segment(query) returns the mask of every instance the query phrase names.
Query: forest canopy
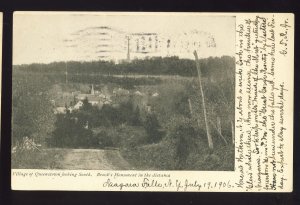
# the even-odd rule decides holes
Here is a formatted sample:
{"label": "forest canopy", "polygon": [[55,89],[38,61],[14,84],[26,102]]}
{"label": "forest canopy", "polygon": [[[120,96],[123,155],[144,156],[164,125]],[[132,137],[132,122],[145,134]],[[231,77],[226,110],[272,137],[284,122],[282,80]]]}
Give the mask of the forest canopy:
{"label": "forest canopy", "polygon": [[[197,71],[195,68],[195,61],[190,59],[181,59],[175,56],[172,57],[156,57],[144,59],[136,59],[129,62],[122,62],[117,64],[113,62],[102,61],[82,62],[75,61],[61,62],[55,62],[48,64],[38,64],[38,63],[22,65],[15,65],[13,69],[21,70],[25,70],[31,72],[54,73],[65,73],[67,69],[69,74],[80,74],[84,73],[99,74],[104,74],[109,75],[120,74],[124,75],[129,74],[154,75],[169,75],[192,76],[197,76]],[[232,71],[235,67],[235,62],[233,57],[227,56],[223,56],[221,57],[211,57],[199,60],[199,61],[203,76],[207,76],[207,77],[218,74],[223,75],[227,70]]]}

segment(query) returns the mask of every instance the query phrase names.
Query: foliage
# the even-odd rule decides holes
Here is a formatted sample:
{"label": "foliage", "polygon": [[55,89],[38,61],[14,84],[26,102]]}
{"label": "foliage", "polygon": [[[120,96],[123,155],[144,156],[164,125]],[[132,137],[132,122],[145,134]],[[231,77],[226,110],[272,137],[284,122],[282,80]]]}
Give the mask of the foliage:
{"label": "foliage", "polygon": [[138,169],[143,170],[172,170],[176,169],[176,163],[174,163],[175,154],[174,152],[173,145],[165,142],[166,141],[161,141],[160,143],[150,144],[146,144],[139,146],[133,148],[135,149],[122,149],[121,152],[125,159],[131,164]]}
{"label": "foliage", "polygon": [[103,84],[113,83],[118,85],[126,89],[133,89],[135,85],[136,86],[143,85],[155,85],[161,83],[161,80],[157,78],[151,77],[138,77],[140,78],[122,76],[120,77],[105,75],[91,74],[71,75],[70,73],[69,77],[69,81],[75,83],[90,83],[94,84],[105,83]]}
{"label": "foliage", "polygon": [[160,125],[156,116],[154,113],[151,113],[147,115],[144,123],[144,127],[146,131],[148,138],[147,142],[150,143],[155,143],[161,140],[163,134],[160,130]]}
{"label": "foliage", "polygon": [[[113,136],[106,130],[110,127],[116,128],[117,126],[126,124],[132,126],[138,126],[142,124],[140,116],[140,112],[138,107],[134,108],[132,101],[125,102],[121,103],[119,107],[114,107],[110,105],[104,105],[101,109],[91,105],[88,101],[88,99],[84,99],[82,107],[78,110],[71,113],[69,111],[65,114],[57,114],[57,120],[55,124],[56,129],[54,131],[50,140],[49,138],[49,143],[51,146],[62,147],[74,147],[72,148],[81,147],[98,147],[115,146],[115,141]],[[107,129],[102,130],[95,135],[93,134],[92,129],[99,127],[106,127]],[[118,135],[121,133],[114,133],[114,135]]]}
{"label": "foliage", "polygon": [[[54,73],[64,75],[66,63],[67,63],[68,67],[68,74],[80,74],[80,80],[82,75],[83,74],[87,74],[126,75],[131,74],[154,75],[169,75],[192,76],[196,76],[197,72],[195,68],[195,64],[194,60],[188,59],[180,59],[175,56],[170,57],[156,57],[145,59],[136,59],[131,61],[130,63],[126,62],[116,64],[112,62],[99,61],[85,62],[77,62],[73,61],[65,62],[56,62],[48,64],[41,64],[17,65],[14,67],[15,69],[26,70],[33,72],[50,73]],[[222,57],[211,57],[204,59],[200,59],[200,64],[204,77],[214,76],[218,75],[218,79],[223,77],[227,70],[234,70],[234,66],[235,62],[233,57],[224,56]],[[111,79],[108,80],[111,82]]]}
{"label": "foliage", "polygon": [[204,132],[198,132],[191,119],[184,117],[173,117],[167,125],[168,129],[165,139],[164,137],[159,143],[149,144],[145,144],[133,147],[130,149],[122,149],[122,155],[133,165],[138,169],[157,170],[234,170],[234,146],[227,146],[220,142],[220,140],[216,139],[214,151],[213,153],[209,150]]}
{"label": "foliage", "polygon": [[141,146],[139,145],[147,144],[147,135],[144,128],[141,126],[131,126],[125,125],[127,126],[120,126],[116,127],[116,136],[114,139],[115,145],[116,143],[118,147],[126,149],[132,151],[134,151],[136,147]]}
{"label": "foliage", "polygon": [[167,139],[166,139],[168,143],[174,144],[176,168],[179,169],[184,169],[186,166],[186,162],[187,158],[192,151],[196,146],[196,137],[198,133],[197,133],[193,123],[191,119],[184,117],[177,117],[171,119],[168,126],[169,127],[167,137]]}
{"label": "foliage", "polygon": [[99,148],[112,147],[114,146],[113,139],[112,141],[112,136],[109,136],[106,130],[103,130],[97,134],[96,137],[98,141]]}
{"label": "foliage", "polygon": [[126,123],[130,125],[136,126],[141,125],[141,123],[140,110],[138,106],[134,107],[134,105],[131,99],[129,101],[125,102],[121,102],[118,109],[119,113],[118,118],[119,116],[119,121],[122,123]]}
{"label": "foliage", "polygon": [[[233,144],[225,145],[215,127],[217,119],[221,119],[222,126],[221,131],[227,141],[231,142],[231,123],[234,118],[234,58],[224,56],[220,58],[213,58],[201,59],[200,63],[209,124],[214,143],[214,150],[212,154],[208,148],[200,93],[196,67],[194,61],[175,57],[161,58],[153,58],[117,64],[110,62],[68,62],[68,84],[63,83],[65,79],[65,64],[58,62],[45,65],[37,64],[14,66],[13,87],[13,143],[25,136],[36,138],[36,142],[44,141],[37,138],[48,138],[48,144],[53,147],[88,148],[98,148],[115,147],[120,149],[123,156],[138,169],[150,169],[179,170],[183,169],[198,170],[232,170],[234,166],[234,148]],[[88,85],[92,83],[96,86],[109,85],[140,91],[144,94],[133,99],[130,95],[121,97],[117,96],[117,100],[113,99],[114,104],[105,104],[101,107],[92,106],[86,98],[83,102],[83,106],[78,110],[64,114],[53,115],[49,94],[52,98],[60,92],[80,91],[85,93],[90,89]],[[30,160],[25,157],[34,155],[28,152],[23,154],[25,158],[17,154],[13,156],[14,164],[20,164],[19,159]],[[154,98],[151,94],[155,92],[159,93]],[[178,77],[178,75],[189,77]],[[151,112],[147,111],[151,107]]]}
{"label": "foliage", "polygon": [[21,140],[25,137],[33,138],[36,142],[40,143],[44,142],[46,137],[51,133],[54,128],[55,117],[53,113],[52,108],[47,90],[49,85],[49,81],[45,78],[33,78],[30,76],[13,76],[12,97],[12,140],[12,144],[16,144],[17,142]]}
{"label": "foliage", "polygon": [[94,137],[92,132],[90,129],[86,128],[84,124],[79,122],[80,121],[74,118],[69,114],[63,115],[65,114],[60,114],[58,115],[57,116],[57,120],[55,124],[56,129],[53,131],[52,138],[50,138],[48,142],[50,146],[59,147],[81,148],[86,148],[93,147],[97,146],[98,143],[97,138]]}
{"label": "foliage", "polygon": [[174,116],[175,115],[180,115],[189,116],[190,114],[188,102],[189,94],[190,93],[186,91],[190,88],[188,88],[185,83],[181,83],[176,81],[172,81],[158,86],[157,90],[159,90],[159,96],[150,100],[150,103],[153,107],[153,109],[162,125],[163,125],[169,121],[170,117]]}
{"label": "foliage", "polygon": [[98,127],[93,129],[93,131],[97,138],[99,143],[99,148],[112,147],[118,147],[123,149],[134,150],[137,146],[142,145],[147,143],[147,136],[143,127],[141,126],[119,125],[120,126],[110,127]]}

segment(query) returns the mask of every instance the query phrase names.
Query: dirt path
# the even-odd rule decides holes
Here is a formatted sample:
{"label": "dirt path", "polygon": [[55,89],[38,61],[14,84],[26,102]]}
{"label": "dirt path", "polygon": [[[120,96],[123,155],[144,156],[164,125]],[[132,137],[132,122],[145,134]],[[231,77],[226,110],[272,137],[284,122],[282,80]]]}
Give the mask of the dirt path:
{"label": "dirt path", "polygon": [[[78,169],[89,170],[122,170],[131,169],[129,163],[123,159],[118,150],[110,150],[88,149],[61,149],[64,153],[62,159],[58,160],[59,167],[62,169],[74,169],[74,170]],[[60,149],[55,149],[59,154]]]}

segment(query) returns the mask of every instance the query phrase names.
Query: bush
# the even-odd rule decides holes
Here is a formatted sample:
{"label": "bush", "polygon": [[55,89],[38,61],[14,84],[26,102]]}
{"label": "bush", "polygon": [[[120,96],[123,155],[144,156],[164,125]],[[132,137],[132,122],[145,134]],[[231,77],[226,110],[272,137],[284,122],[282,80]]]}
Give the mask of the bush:
{"label": "bush", "polygon": [[99,147],[102,148],[106,146],[109,147],[118,147],[122,149],[126,149],[130,150],[140,145],[146,144],[147,142],[147,137],[144,128],[140,126],[120,125],[121,126],[107,127],[100,127],[93,129],[93,131],[99,143]]}
{"label": "bush", "polygon": [[57,115],[56,128],[52,134],[52,138],[50,139],[49,140],[49,145],[53,147],[60,147],[81,148],[88,148],[97,146],[98,142],[96,137],[95,137],[90,129],[85,128],[83,124],[78,122],[70,116],[69,115],[59,114],[61,115]]}
{"label": "bush", "polygon": [[[177,115],[172,117],[166,125],[165,129],[168,130],[166,136],[158,143],[146,144],[136,144],[133,146],[127,146],[127,149],[122,149],[122,154],[131,164],[139,169],[164,170],[234,170],[234,147],[230,145],[224,145],[224,143],[217,138],[214,139],[215,145],[213,152],[209,149],[207,143],[206,132],[203,130],[199,130],[194,121],[186,117]],[[134,138],[132,142],[137,142]]]}
{"label": "bush", "polygon": [[168,143],[164,141],[159,142],[161,143],[140,146],[136,147],[135,148],[130,150],[126,149],[122,149],[122,154],[130,164],[131,164],[139,169],[156,170],[172,170],[176,169],[175,165],[177,164],[176,161],[173,145]]}
{"label": "bush", "polygon": [[53,113],[52,108],[53,108],[50,102],[50,98],[47,92],[50,83],[46,77],[40,75],[36,76],[26,75],[21,75],[17,74],[13,76],[12,95],[12,144],[15,145],[25,137],[33,138],[39,143],[44,143],[46,138],[54,129],[55,116]]}
{"label": "bush", "polygon": [[185,169],[187,166],[186,161],[189,155],[196,147],[196,143],[198,134],[194,125],[193,121],[188,118],[181,116],[177,116],[172,118],[167,126],[168,128],[167,138],[166,139],[167,143],[174,144],[174,148],[175,156],[177,164],[176,165],[176,169]]}
{"label": "bush", "polygon": [[98,146],[101,148],[109,147],[113,147],[114,145],[112,138],[105,130],[103,130],[99,132],[96,136],[96,137],[98,141]]}
{"label": "bush", "polygon": [[152,113],[147,115],[144,123],[144,127],[146,131],[148,137],[147,142],[150,143],[156,143],[160,141],[162,137],[163,134],[161,130],[160,129],[161,127],[155,114]]}
{"label": "bush", "polygon": [[147,143],[147,136],[145,131],[143,127],[139,126],[120,126],[117,128],[118,138],[114,140],[118,140],[118,143],[119,147],[127,149],[135,149],[137,146],[142,145]]}

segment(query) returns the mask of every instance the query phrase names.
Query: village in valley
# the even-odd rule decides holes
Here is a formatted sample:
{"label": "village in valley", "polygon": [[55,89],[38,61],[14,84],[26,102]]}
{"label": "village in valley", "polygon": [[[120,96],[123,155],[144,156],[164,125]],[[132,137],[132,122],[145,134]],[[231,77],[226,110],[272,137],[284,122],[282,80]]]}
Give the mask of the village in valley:
{"label": "village in valley", "polygon": [[51,100],[51,102],[54,108],[53,111],[56,114],[66,114],[67,111],[71,113],[72,112],[80,109],[83,105],[83,100],[87,100],[91,105],[101,109],[103,105],[110,105],[117,108],[120,102],[120,98],[139,98],[140,103],[139,106],[142,106],[147,112],[151,112],[151,107],[147,100],[149,98],[153,98],[159,96],[159,92],[152,92],[143,93],[138,90],[134,91],[125,89],[120,87],[109,90],[107,86],[105,86],[101,89],[95,90],[93,83],[89,86],[90,91],[86,93],[80,91],[62,92],[57,92],[56,98]]}

